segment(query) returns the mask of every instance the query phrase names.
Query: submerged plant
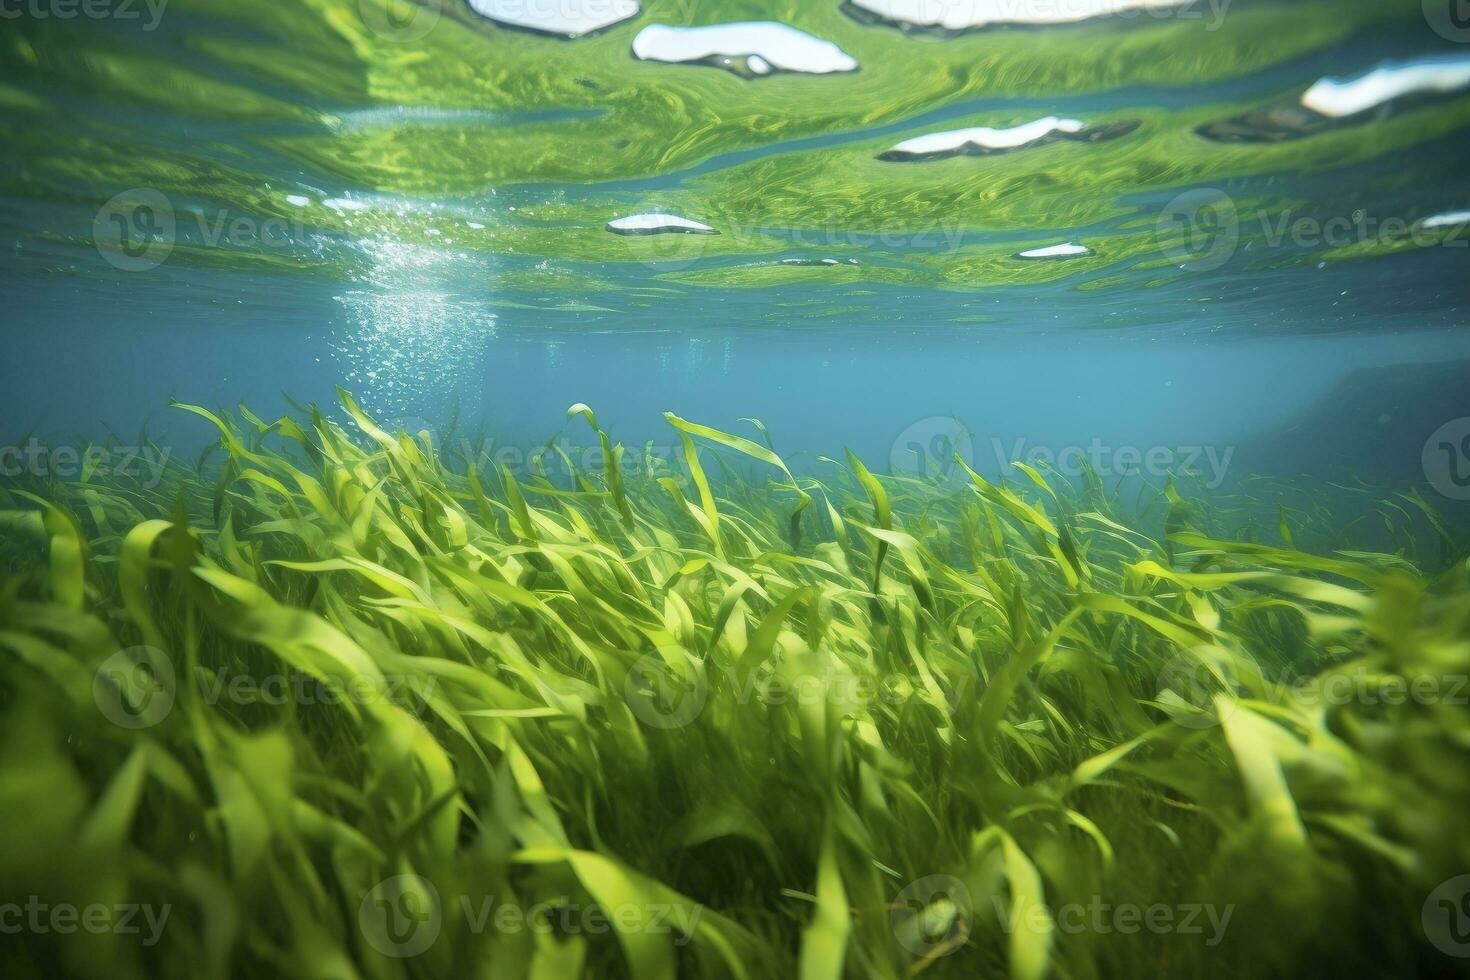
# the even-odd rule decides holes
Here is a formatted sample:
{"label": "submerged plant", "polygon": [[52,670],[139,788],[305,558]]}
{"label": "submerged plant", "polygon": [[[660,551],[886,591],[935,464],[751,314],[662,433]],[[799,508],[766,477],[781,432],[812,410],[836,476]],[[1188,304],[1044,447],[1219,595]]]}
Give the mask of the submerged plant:
{"label": "submerged plant", "polygon": [[0,905],[5,976],[638,977],[1146,976],[1448,973],[1464,954],[1470,843],[1459,831],[1470,796],[1470,577],[1453,533],[1436,523],[1443,553],[1433,575],[1402,554],[1297,549],[1324,523],[1281,510],[1276,533],[1242,532],[1240,501],[1189,500],[1174,485],[1131,505],[1090,477],[1077,486],[1018,463],[1022,483],[991,482],[969,470],[967,485],[871,473],[856,456],[822,462],[823,480],[794,472],[770,445],[668,416],[684,451],[677,465],[614,443],[586,405],[572,410],[595,434],[603,466],[586,470],[552,446],[527,475],[379,426],[343,394],[352,432],[318,412],[272,421],[181,405],[219,428],[219,449],[151,486],[115,474],[0,488]]}

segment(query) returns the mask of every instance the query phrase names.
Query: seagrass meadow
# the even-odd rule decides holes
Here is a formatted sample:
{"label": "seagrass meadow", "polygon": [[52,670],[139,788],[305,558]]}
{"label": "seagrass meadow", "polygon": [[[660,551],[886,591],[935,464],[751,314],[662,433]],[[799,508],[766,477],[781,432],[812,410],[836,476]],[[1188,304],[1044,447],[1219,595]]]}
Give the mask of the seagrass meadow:
{"label": "seagrass meadow", "polygon": [[[1463,817],[1470,802],[1470,575],[1463,536],[1419,495],[1368,486],[1295,487],[1310,503],[1281,508],[1288,485],[1202,490],[1187,473],[1124,493],[1087,470],[1079,480],[1021,464],[1008,479],[988,480],[960,461],[930,477],[877,474],[851,453],[791,469],[758,423],[735,435],[669,414],[673,458],[618,443],[583,404],[568,419],[593,452],[576,457],[554,443],[518,477],[453,435],[383,429],[343,391],[339,405],[275,419],[177,404],[216,429],[217,445],[155,481],[85,472],[73,480],[8,477],[0,488],[0,880],[3,975],[139,977],[845,977],[1450,976],[1460,972],[1456,879],[1470,867]],[[1344,550],[1370,523],[1378,551]]]}

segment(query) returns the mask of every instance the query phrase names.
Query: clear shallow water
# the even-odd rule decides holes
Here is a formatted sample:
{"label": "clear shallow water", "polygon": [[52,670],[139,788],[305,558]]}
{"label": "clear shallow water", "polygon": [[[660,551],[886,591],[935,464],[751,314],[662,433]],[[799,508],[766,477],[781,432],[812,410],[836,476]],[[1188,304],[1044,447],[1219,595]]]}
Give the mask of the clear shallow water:
{"label": "clear shallow water", "polygon": [[[629,39],[647,23],[716,23],[773,13],[748,3],[648,10],[632,21],[575,42],[501,28],[452,4],[421,8],[422,37],[386,30],[373,4],[243,6],[176,0],[154,17],[57,18],[42,8],[8,20],[0,79],[6,109],[0,206],[5,334],[16,372],[0,398],[7,430],[58,438],[146,428],[188,447],[210,433],[165,408],[168,398],[279,413],[292,401],[330,404],[340,384],[380,417],[449,433],[478,425],[531,449],[560,427],[567,404],[584,401],[628,444],[667,440],[664,410],[729,428],[752,415],[766,421],[784,452],[831,453],[846,445],[875,461],[897,462],[907,430],[945,418],[971,439],[976,465],[1001,467],[999,445],[1237,446],[1263,440],[1343,393],[1354,372],[1395,364],[1440,365],[1463,358],[1470,244],[1460,232],[1411,236],[1415,221],[1470,205],[1470,98],[1395,103],[1339,127],[1282,143],[1216,142],[1196,127],[1292,101],[1319,77],[1361,73],[1387,59],[1466,54],[1417,4],[1240,3],[1156,17],[935,37],[860,22],[824,4],[783,12],[785,21],[839,44],[862,64],[855,74],[744,79],[715,67],[645,64],[628,55]],[[1047,114],[1139,126],[1106,143],[1054,142],[997,155],[894,164],[875,157],[901,139],[954,127],[1014,125]],[[602,230],[608,219],[663,209],[713,224],[721,235],[621,238]],[[1363,447],[1361,473],[1406,471],[1404,430],[1334,433]],[[1434,421],[1443,391],[1413,404],[1412,386],[1371,416]],[[1024,262],[1016,251],[1076,240],[1093,250],[1080,260]]]}
{"label": "clear shallow water", "polygon": [[[629,20],[571,41],[493,25],[460,0],[152,0],[0,0],[0,810],[17,823],[0,852],[0,976],[765,977],[1449,976],[1470,952],[1469,742],[1470,612],[1470,33],[1440,0],[1225,0],[1078,24],[951,33],[898,30],[834,0],[655,0]],[[846,74],[762,74],[771,61],[659,65],[631,55],[640,30],[773,18],[840,47]],[[1440,84],[1332,118],[1307,98],[1395,59],[1421,59]],[[1052,116],[1052,132],[1006,153],[914,154],[913,141],[965,129],[974,148]],[[719,234],[619,237],[608,222],[671,213]],[[141,906],[151,932],[84,924]],[[1008,0],[1019,14],[1092,0]]]}

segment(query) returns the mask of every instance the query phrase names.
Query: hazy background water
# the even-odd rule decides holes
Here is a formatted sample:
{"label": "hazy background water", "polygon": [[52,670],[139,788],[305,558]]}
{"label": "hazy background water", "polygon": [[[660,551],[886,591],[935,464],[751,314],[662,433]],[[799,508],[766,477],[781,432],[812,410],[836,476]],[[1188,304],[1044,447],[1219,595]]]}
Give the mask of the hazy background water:
{"label": "hazy background water", "polygon": [[[631,445],[672,443],[663,411],[741,432],[743,416],[762,419],[782,452],[835,453],[848,446],[877,465],[903,461],[915,425],[923,438],[968,430],[973,465],[993,474],[1020,444],[1027,452],[1102,443],[1105,449],[1202,446],[1243,454],[1231,461],[1260,468],[1249,449],[1301,414],[1327,409],[1313,439],[1358,443],[1343,469],[1369,476],[1404,475],[1456,391],[1443,366],[1470,357],[1470,336],[1450,322],[1353,306],[1357,329],[1328,328],[1308,309],[1297,326],[1283,317],[1184,315],[1165,325],[1061,323],[1064,304],[1019,297],[1012,327],[981,329],[925,320],[923,295],[896,297],[894,323],[745,323],[746,296],[714,296],[705,310],[669,311],[666,323],[629,330],[613,314],[548,316],[538,311],[498,311],[478,292],[489,287],[475,277],[377,286],[189,270],[137,286],[59,277],[9,277],[3,291],[11,365],[0,400],[10,441],[31,430],[51,440],[148,434],[183,453],[200,448],[215,435],[201,419],[165,407],[171,398],[214,407],[244,403],[265,418],[293,410],[289,400],[334,408],[336,385],[347,386],[373,414],[413,430],[483,427],[496,445],[530,452],[559,430],[569,404],[588,402],[613,434]],[[1350,409],[1352,376],[1389,365],[1408,365],[1410,379],[1368,421],[1388,412],[1424,429],[1419,443],[1401,445],[1404,429],[1369,425]],[[1271,277],[1258,286],[1290,294],[1298,277],[1334,278],[1349,291],[1392,293],[1394,286],[1326,270]],[[1274,457],[1269,469],[1289,476],[1291,460]]]}

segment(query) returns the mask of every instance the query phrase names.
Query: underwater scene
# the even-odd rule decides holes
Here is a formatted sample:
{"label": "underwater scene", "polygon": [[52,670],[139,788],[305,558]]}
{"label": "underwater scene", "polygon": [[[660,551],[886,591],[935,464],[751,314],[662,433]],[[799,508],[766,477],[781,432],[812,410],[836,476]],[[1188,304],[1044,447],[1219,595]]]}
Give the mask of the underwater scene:
{"label": "underwater scene", "polygon": [[732,979],[1470,977],[1470,6],[1444,0],[0,0],[0,978]]}

